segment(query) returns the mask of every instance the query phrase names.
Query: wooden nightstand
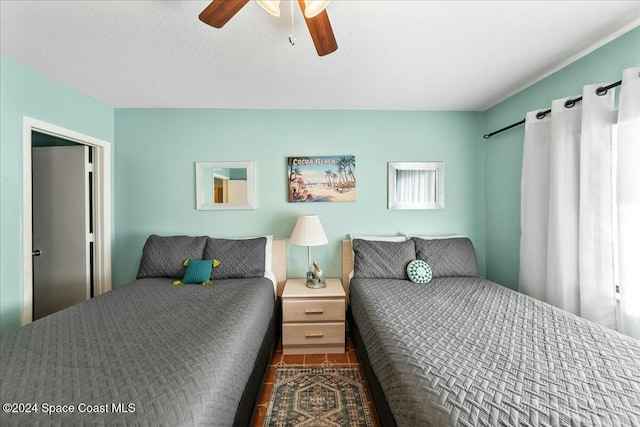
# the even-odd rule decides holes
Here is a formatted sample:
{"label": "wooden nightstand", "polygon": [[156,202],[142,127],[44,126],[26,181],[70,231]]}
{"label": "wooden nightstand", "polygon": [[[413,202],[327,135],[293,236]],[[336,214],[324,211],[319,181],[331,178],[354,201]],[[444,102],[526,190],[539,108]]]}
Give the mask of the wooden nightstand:
{"label": "wooden nightstand", "polygon": [[319,289],[311,289],[305,286],[306,279],[288,279],[286,283],[282,294],[283,314],[283,334],[282,341],[284,354],[339,353],[344,353],[345,337],[345,326],[346,296],[341,281],[337,279],[326,279],[327,287]]}

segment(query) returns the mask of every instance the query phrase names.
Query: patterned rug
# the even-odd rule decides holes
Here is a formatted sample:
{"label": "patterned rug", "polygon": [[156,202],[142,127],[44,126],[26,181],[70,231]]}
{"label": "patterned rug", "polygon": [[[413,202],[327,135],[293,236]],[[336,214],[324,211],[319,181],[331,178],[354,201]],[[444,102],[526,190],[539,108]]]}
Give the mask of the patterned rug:
{"label": "patterned rug", "polygon": [[373,426],[367,402],[366,394],[362,384],[360,375],[357,367],[304,367],[278,366],[264,421],[264,426],[283,427],[303,427],[325,427],[334,426],[369,427]]}

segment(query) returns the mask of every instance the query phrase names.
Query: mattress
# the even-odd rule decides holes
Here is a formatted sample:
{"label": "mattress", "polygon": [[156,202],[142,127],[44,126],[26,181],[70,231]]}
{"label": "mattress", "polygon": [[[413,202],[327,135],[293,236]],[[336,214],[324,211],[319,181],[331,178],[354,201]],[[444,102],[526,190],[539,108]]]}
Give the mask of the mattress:
{"label": "mattress", "polygon": [[640,426],[640,342],[534,299],[477,277],[442,277],[422,286],[406,280],[382,279],[352,279],[350,287],[351,309],[371,363],[398,426],[494,426],[498,425],[531,426]]}
{"label": "mattress", "polygon": [[94,425],[98,424],[143,425],[232,425],[246,383],[252,371],[274,308],[273,287],[271,279],[255,278],[216,280],[213,286],[188,285],[172,286],[172,279],[140,279],[122,287],[34,322],[18,330],[0,337],[0,401],[3,405],[0,421],[1,425]]}

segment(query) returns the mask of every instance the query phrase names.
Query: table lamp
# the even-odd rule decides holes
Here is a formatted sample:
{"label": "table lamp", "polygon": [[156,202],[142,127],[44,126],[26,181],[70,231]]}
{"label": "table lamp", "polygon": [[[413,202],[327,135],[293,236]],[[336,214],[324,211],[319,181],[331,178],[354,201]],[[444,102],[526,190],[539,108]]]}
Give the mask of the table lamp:
{"label": "table lamp", "polygon": [[290,239],[291,245],[308,246],[308,266],[306,286],[312,288],[324,288],[326,284],[322,276],[322,271],[317,267],[314,268],[314,264],[311,259],[311,246],[327,245],[328,241],[318,216],[316,215],[301,215],[297,221]]}

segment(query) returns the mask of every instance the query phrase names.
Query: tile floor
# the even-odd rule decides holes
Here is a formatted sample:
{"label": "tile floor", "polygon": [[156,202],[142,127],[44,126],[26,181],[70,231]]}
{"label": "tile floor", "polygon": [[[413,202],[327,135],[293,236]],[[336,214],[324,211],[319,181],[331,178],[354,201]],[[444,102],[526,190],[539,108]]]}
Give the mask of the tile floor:
{"label": "tile floor", "polygon": [[287,365],[326,366],[356,366],[360,368],[360,375],[367,394],[367,400],[374,427],[378,427],[379,425],[366,382],[364,374],[351,338],[347,337],[346,346],[346,353],[330,354],[285,355],[283,355],[281,341],[279,341],[273,354],[268,367],[264,382],[261,389],[251,423],[251,427],[262,427],[266,411],[276,372],[276,366]]}

